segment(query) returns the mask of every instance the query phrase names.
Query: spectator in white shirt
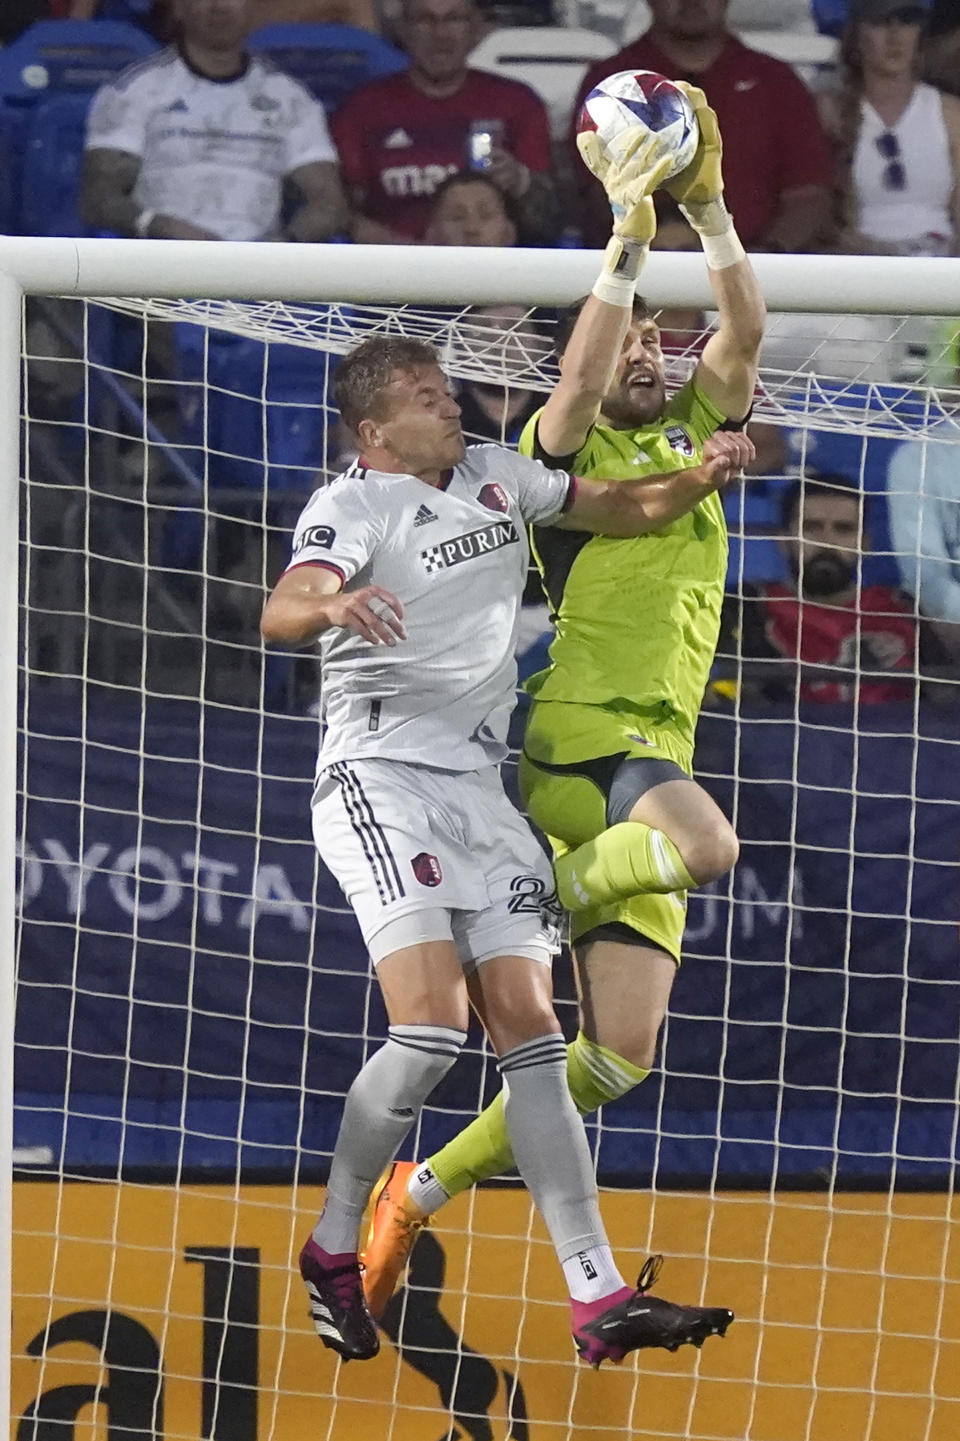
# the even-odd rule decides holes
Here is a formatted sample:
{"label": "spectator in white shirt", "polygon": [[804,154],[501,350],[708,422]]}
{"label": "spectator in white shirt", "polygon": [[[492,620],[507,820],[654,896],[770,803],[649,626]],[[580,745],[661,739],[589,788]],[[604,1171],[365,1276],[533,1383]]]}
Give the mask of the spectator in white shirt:
{"label": "spectator in white shirt", "polygon": [[837,149],[842,186],[838,248],[851,253],[956,254],[960,237],[960,101],[918,80],[927,0],[853,0],[841,47],[843,63],[840,89],[820,94],[822,120]]}
{"label": "spectator in white shirt", "polygon": [[[176,0],[174,12],[180,27],[180,43],[124,71],[96,94],[88,120],[81,206],[87,224],[124,235],[156,238],[321,241],[347,231],[348,215],[336,155],[321,105],[296,81],[245,50],[248,0]],[[282,225],[284,190],[289,184],[297,200],[286,224]]]}

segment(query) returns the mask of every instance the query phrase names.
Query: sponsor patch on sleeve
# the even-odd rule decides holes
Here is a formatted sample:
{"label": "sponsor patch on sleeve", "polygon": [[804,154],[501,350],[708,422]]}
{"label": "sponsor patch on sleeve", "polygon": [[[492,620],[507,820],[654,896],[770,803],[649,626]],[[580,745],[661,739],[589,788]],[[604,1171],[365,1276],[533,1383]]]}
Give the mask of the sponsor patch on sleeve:
{"label": "sponsor patch on sleeve", "polygon": [[315,525],[306,528],[296,539],[293,546],[293,554],[296,555],[306,548],[311,547],[317,547],[331,549],[336,537],[336,532],[334,528],[326,525]]}

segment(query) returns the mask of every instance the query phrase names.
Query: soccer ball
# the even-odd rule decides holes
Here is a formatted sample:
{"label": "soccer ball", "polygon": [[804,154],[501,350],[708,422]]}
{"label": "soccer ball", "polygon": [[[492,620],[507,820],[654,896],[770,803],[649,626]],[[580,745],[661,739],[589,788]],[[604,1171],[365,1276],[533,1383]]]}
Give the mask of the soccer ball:
{"label": "soccer ball", "polygon": [[619,71],[607,77],[588,93],[578,116],[577,132],[595,131],[606,157],[613,161],[620,159],[628,142],[634,138],[638,129],[647,130],[658,137],[661,153],[671,153],[675,158],[675,163],[663,179],[669,180],[681,172],[693,159],[699,140],[699,129],[694,109],[684,92],[670,80],[654,71]]}

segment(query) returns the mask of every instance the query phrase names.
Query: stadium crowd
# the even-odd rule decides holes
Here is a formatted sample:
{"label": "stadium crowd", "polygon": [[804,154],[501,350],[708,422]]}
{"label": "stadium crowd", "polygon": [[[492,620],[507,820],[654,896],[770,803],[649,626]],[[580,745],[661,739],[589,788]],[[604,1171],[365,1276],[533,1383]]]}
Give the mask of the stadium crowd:
{"label": "stadium crowd", "polygon": [[[610,224],[603,190],[575,156],[575,119],[584,94],[606,74],[625,68],[653,69],[702,86],[721,123],[727,196],[747,251],[952,255],[960,249],[960,15],[945,0],[660,0],[624,5],[617,30],[603,6],[603,28],[586,0],[241,0],[6,0],[0,23],[0,228],[11,233],[458,245],[600,245]],[[252,635],[265,557],[243,539],[247,520],[261,516],[266,465],[269,523],[282,534],[304,493],[343,458],[313,425],[286,425],[281,464],[272,464],[255,417],[268,360],[258,343],[230,338],[209,347],[151,328],[142,394],[115,384],[116,440],[104,464],[103,514],[117,515],[116,488],[143,479],[145,451],[135,442],[146,407],[161,431],[149,477],[162,505],[186,512],[156,543],[154,565],[173,569],[180,600],[202,549],[196,494],[190,494],[190,449],[216,451],[212,419],[196,415],[199,351],[209,383],[219,364],[248,398],[218,420],[241,458],[206,462],[219,516],[205,540],[212,636]],[[756,587],[792,585],[783,495],[798,474],[836,473],[869,492],[871,554],[863,559],[862,587],[917,598],[947,656],[960,657],[953,582],[937,585],[914,555],[897,571],[898,535],[913,535],[897,496],[916,494],[919,446],[872,441],[850,446],[813,428],[796,455],[782,431],[757,427],[757,479],[727,513],[740,532],[730,579],[746,605]],[[854,383],[955,385],[959,363],[957,325],[912,321],[885,345],[873,321],[851,321],[857,343],[878,339],[873,369],[848,359],[846,334],[833,316],[772,320],[763,359],[780,368],[812,369]],[[51,507],[38,506],[34,524],[55,549],[71,548],[55,491],[70,470],[69,443],[81,403],[77,327],[68,309],[39,301],[31,312],[32,390],[36,473],[51,485]],[[537,396],[471,383],[462,394],[468,434],[514,441]],[[951,462],[937,451],[938,563],[948,575],[960,564]],[[661,316],[666,352],[690,360],[702,344],[703,316],[679,313]],[[290,382],[279,345],[269,359],[268,402],[300,404],[313,379]],[[99,341],[120,370],[140,370],[135,338],[117,321]],[[665,195],[658,198],[660,247],[688,248],[683,220]],[[494,43],[510,31],[541,36],[528,67],[498,56]],[[51,21],[68,26],[75,63],[59,67],[47,55]],[[62,568],[39,568],[38,591],[62,585]],[[894,539],[885,494],[889,473],[893,479]],[[506,311],[492,321],[510,327],[522,319]],[[544,64],[563,36],[563,60]]]}

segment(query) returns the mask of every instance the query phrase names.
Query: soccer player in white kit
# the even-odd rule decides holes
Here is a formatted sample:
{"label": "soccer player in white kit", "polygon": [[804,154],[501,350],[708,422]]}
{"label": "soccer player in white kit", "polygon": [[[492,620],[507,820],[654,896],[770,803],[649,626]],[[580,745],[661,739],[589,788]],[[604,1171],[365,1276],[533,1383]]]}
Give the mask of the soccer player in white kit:
{"label": "soccer player in white kit", "polygon": [[[331,1165],[324,1209],[299,1258],[320,1340],[347,1359],[372,1357],[380,1348],[376,1327],[364,1300],[357,1254],[360,1223],[372,1189],[466,1040],[469,1006],[477,1012],[499,1058],[514,1160],[549,1230],[570,1291],[574,1338],[581,1355],[595,1365],[641,1346],[651,1298],[628,1288],[617,1268],[604,1231],[586,1135],[567,1088],[565,1042],[552,1005],[551,960],[559,946],[551,869],[533,834],[504,795],[499,774],[516,687],[514,647],[528,556],[528,521],[625,538],[660,528],[740,473],[743,442],[733,433],[721,437],[703,465],[635,483],[575,479],[494,444],[465,448],[457,404],[430,344],[402,337],[370,337],[342,362],[333,385],[340,414],[359,442],[360,460],[309,500],[295,528],[292,559],[267,602],[261,626],[266,641],[295,646],[321,642],[325,727],[312,806],[314,841],[356,912],[382,990],[389,1021],[388,1038],[351,1084]],[[726,1331],[732,1312],[664,1303],[678,1343]]]}

